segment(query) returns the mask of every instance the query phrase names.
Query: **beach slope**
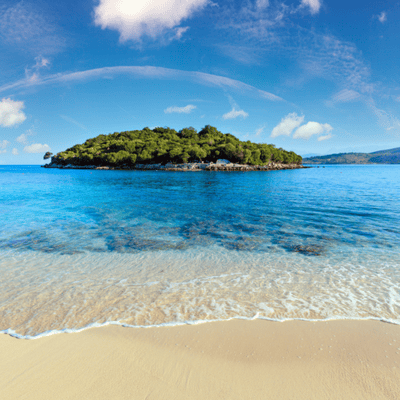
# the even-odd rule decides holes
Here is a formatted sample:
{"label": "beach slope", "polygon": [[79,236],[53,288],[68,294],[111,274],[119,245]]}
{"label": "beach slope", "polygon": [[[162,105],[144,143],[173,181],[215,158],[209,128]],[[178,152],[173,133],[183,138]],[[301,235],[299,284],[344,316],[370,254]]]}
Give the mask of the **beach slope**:
{"label": "beach slope", "polygon": [[232,320],[230,321],[161,328],[126,328],[116,325],[90,329],[78,333],[60,334],[34,340],[17,339],[4,334],[0,336],[0,398],[19,399],[195,399],[348,399],[400,399],[400,326],[376,321],[339,321],[321,322],[291,321],[285,322]]}

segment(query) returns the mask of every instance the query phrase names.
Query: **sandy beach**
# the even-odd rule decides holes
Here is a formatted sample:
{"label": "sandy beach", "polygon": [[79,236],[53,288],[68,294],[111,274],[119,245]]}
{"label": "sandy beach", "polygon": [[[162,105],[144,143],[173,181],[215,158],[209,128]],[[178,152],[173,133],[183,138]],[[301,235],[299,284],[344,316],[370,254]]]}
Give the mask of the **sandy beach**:
{"label": "sandy beach", "polygon": [[78,333],[60,334],[33,340],[16,339],[5,334],[0,336],[0,393],[2,398],[19,399],[313,399],[400,399],[400,326],[376,321],[353,321],[347,320],[324,322],[290,321],[284,322],[232,320],[231,321],[158,328],[128,328],[113,326],[89,329]]}

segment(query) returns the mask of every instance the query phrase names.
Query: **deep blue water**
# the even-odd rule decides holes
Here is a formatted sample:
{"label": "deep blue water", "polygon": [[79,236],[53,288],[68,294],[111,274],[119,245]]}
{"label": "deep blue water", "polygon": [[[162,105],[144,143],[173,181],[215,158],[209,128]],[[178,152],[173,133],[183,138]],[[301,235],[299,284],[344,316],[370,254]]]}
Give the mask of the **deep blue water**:
{"label": "deep blue water", "polygon": [[73,170],[44,169],[37,166],[0,166],[0,330],[10,329],[24,335],[35,335],[52,329],[79,328],[88,324],[115,321],[132,325],[152,325],[234,317],[297,318],[315,319],[338,318],[378,318],[400,323],[400,165],[344,165],[296,170],[261,172],[192,172]]}

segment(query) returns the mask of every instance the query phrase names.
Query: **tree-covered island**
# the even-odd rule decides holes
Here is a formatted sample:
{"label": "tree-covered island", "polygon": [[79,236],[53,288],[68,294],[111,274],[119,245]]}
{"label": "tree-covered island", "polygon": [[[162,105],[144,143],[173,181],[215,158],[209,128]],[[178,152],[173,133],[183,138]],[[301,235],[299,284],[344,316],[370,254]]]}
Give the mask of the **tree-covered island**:
{"label": "tree-covered island", "polygon": [[[98,136],[76,145],[51,157],[51,163],[44,167],[97,168],[138,169],[172,169],[176,168],[185,169],[196,169],[193,165],[202,165],[204,169],[229,169],[226,165],[217,167],[216,161],[222,159],[230,161],[231,169],[240,169],[240,166],[245,167],[249,170],[260,169],[284,169],[301,168],[302,157],[293,152],[277,148],[271,144],[259,144],[248,141],[241,141],[233,135],[220,133],[214,126],[206,125],[199,133],[192,127],[182,129],[178,132],[174,129],[158,127],[152,130],[147,127],[141,130],[129,131]],[[189,164],[193,164],[188,168],[182,167]],[[50,158],[47,153],[45,157]]]}

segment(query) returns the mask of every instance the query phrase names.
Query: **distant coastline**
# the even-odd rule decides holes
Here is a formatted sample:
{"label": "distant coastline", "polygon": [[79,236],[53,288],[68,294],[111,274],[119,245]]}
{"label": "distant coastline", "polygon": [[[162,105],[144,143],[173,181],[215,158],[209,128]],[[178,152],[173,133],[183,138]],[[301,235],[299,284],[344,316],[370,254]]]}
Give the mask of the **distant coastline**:
{"label": "distant coastline", "polygon": [[400,148],[394,148],[392,149],[385,150],[369,153],[343,153],[333,154],[322,156],[316,156],[305,158],[303,158],[303,163],[308,164],[400,164]]}

